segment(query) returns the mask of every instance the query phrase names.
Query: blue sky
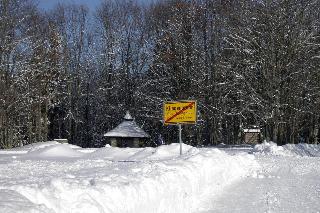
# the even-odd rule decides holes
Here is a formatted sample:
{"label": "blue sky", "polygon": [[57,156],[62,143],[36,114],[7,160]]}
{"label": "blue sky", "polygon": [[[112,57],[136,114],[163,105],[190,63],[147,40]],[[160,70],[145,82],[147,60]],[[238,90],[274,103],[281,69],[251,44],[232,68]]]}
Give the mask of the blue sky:
{"label": "blue sky", "polygon": [[56,4],[60,2],[60,3],[64,3],[68,4],[69,3],[76,4],[80,4],[87,5],[91,12],[93,12],[96,8],[96,7],[100,5],[101,1],[102,0],[38,0],[39,4],[38,7],[45,10],[49,10],[53,8]]}
{"label": "blue sky", "polygon": [[[103,0],[38,0],[39,3],[38,6],[40,9],[49,10],[53,8],[58,3],[64,3],[69,4],[67,3],[78,4],[82,4],[88,6],[91,12],[94,12],[95,10],[100,4]],[[143,3],[153,2],[151,1],[153,0],[138,0],[138,2]],[[120,1],[122,0],[118,0]]]}

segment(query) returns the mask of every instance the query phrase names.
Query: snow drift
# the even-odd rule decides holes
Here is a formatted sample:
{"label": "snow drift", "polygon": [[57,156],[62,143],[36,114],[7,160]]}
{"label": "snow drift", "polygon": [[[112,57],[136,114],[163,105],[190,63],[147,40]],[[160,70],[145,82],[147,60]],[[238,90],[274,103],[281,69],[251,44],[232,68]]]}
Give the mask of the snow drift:
{"label": "snow drift", "polygon": [[290,156],[311,157],[320,157],[320,145],[314,144],[305,144],[301,143],[297,144],[287,144],[283,146],[277,146],[277,144],[273,142],[267,142],[265,141],[261,144],[256,145],[253,149],[253,153],[256,153],[266,155],[286,156]]}
{"label": "snow drift", "polygon": [[[110,147],[98,149],[94,152],[80,155],[77,152],[76,160],[68,161],[61,161],[62,155],[70,155],[70,149],[55,145],[48,146],[25,154],[40,157],[24,160],[19,158],[5,162],[8,166],[0,164],[1,177],[3,177],[0,184],[0,196],[9,192],[11,197],[7,205],[0,204],[0,212],[15,212],[22,209],[26,212],[91,212],[140,212],[152,213],[161,212],[193,212],[201,200],[209,194],[211,195],[219,192],[223,187],[244,176],[248,176],[250,172],[258,167],[253,155],[246,154],[236,155],[231,155],[216,149],[197,149],[187,145],[183,146],[184,154],[179,156],[179,144],[173,144],[156,148],[134,149],[127,148],[123,149]],[[14,202],[15,198],[22,200],[15,205],[10,205],[10,202]],[[59,156],[54,155],[54,151],[61,152]],[[51,159],[53,157],[58,157],[57,161]],[[13,173],[18,170],[18,174]],[[72,152],[72,156],[76,153]]]}
{"label": "snow drift", "polygon": [[37,158],[48,159],[67,158],[75,158],[83,156],[85,154],[71,148],[68,144],[54,144],[49,146],[37,147],[36,149],[32,149],[26,154],[24,158]]}
{"label": "snow drift", "polygon": [[69,144],[62,144],[56,141],[49,141],[45,142],[41,142],[30,144],[20,147],[18,147],[11,150],[20,151],[35,151],[39,149],[43,149],[43,148],[55,145],[62,145],[67,146],[73,149],[78,149],[82,147],[80,147],[75,145]]}
{"label": "snow drift", "polygon": [[284,156],[288,156],[291,154],[281,146],[277,146],[277,144],[273,142],[269,142],[265,141],[263,143],[255,145],[252,151],[252,152],[257,154],[257,153],[265,155],[275,155]]}
{"label": "snow drift", "polygon": [[298,156],[303,156],[316,157],[320,157],[320,146],[315,144],[305,144],[301,143],[299,144],[286,144],[284,147],[284,149],[288,150],[291,153]]}

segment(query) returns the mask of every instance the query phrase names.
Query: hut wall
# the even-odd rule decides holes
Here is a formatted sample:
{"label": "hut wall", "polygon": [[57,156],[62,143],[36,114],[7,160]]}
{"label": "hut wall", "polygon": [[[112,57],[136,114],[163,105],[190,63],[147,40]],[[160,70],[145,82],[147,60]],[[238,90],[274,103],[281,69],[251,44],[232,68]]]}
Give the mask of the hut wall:
{"label": "hut wall", "polygon": [[260,140],[260,133],[256,132],[246,132],[248,133],[244,133],[244,142],[247,144],[258,144]]}

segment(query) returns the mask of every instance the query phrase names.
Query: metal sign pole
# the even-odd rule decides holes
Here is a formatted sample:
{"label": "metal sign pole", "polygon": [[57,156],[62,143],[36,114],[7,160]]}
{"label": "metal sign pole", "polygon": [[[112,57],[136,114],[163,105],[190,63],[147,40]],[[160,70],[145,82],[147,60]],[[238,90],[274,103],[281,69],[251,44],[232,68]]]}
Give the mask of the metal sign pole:
{"label": "metal sign pole", "polygon": [[179,128],[179,136],[180,150],[180,155],[182,155],[182,129],[181,124],[178,124]]}

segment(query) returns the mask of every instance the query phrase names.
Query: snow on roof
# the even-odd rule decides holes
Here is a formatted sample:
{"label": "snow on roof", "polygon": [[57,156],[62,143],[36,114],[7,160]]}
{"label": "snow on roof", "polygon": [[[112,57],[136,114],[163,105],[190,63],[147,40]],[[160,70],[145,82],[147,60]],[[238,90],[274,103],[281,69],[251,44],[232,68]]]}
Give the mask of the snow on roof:
{"label": "snow on roof", "polygon": [[106,137],[119,137],[138,138],[146,138],[150,137],[149,134],[148,134],[138,126],[129,113],[130,112],[127,112],[124,118],[125,120],[115,128],[103,135]]}
{"label": "snow on roof", "polygon": [[254,129],[243,129],[243,132],[248,133],[259,133],[262,131],[260,129],[256,128]]}
{"label": "snow on roof", "polygon": [[127,111],[125,116],[124,119],[127,120],[133,120],[132,116],[130,115],[129,111]]}

